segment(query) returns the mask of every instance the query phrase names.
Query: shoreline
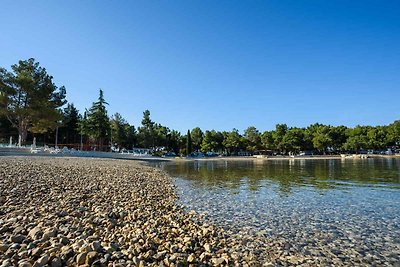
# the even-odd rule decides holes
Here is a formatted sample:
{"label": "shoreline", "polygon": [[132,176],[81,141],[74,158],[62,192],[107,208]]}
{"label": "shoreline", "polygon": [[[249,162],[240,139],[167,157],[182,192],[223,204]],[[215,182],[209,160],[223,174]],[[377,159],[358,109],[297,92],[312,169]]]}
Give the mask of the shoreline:
{"label": "shoreline", "polygon": [[400,159],[400,155],[368,155],[368,158],[364,158],[358,157],[361,155],[352,155],[355,157],[350,156],[345,158],[340,155],[320,155],[316,156],[297,156],[293,157],[287,156],[274,156],[258,158],[253,156],[243,157],[238,157],[234,156],[230,157],[220,157],[188,158],[173,158],[166,160],[174,162],[191,161],[255,161],[259,162],[266,161],[281,161],[279,160],[285,161],[296,160],[294,161],[301,160],[354,160],[377,159],[383,159],[381,158],[390,159]]}
{"label": "shoreline", "polygon": [[70,154],[65,154],[61,153],[57,154],[43,153],[32,154],[29,149],[10,149],[0,148],[0,156],[11,157],[21,156],[59,158],[89,158],[126,160],[154,162],[170,162],[193,161],[217,161],[221,160],[226,161],[264,161],[295,160],[352,160],[379,159],[383,158],[388,159],[400,159],[400,154],[388,155],[366,154],[362,154],[365,157],[360,157],[361,154],[350,154],[347,158],[340,155],[323,155],[301,156],[268,156],[264,157],[248,156],[233,156],[211,157],[204,157],[200,158],[190,157],[189,158],[183,157],[172,157],[134,156],[131,154],[125,154],[106,152],[89,152]]}
{"label": "shoreline", "polygon": [[[187,210],[177,203],[178,198],[173,179],[161,169],[144,164],[145,161],[132,161],[102,158],[52,157],[26,156],[0,157],[0,266],[68,266],[72,265],[99,266],[208,266],[280,266],[306,264],[316,264],[313,257],[295,253],[286,255],[280,254],[288,241],[281,239],[267,239],[258,233],[243,229],[239,231],[219,226],[203,220],[202,214]],[[260,248],[243,246],[244,242],[248,244],[263,244]],[[218,157],[214,160],[226,160]],[[250,160],[245,157],[239,160]]]}
{"label": "shoreline", "polygon": [[259,266],[268,259],[245,253],[240,245],[240,241],[225,235],[223,229],[206,223],[200,223],[195,212],[187,212],[176,203],[177,197],[171,177],[159,169],[132,162],[111,159],[31,157],[3,157],[0,162],[0,258],[1,266],[81,266],[191,266]]}

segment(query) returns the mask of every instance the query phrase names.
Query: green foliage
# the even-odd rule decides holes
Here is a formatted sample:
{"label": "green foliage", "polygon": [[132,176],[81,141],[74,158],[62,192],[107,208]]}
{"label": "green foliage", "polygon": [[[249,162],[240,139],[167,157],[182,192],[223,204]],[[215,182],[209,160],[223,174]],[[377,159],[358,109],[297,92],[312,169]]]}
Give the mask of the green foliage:
{"label": "green foliage", "polygon": [[244,137],[246,141],[246,145],[247,150],[253,152],[261,148],[261,137],[259,131],[253,126],[251,126],[247,128],[244,133]]}
{"label": "green foliage", "polygon": [[275,148],[279,150],[284,150],[283,138],[285,135],[288,129],[287,125],[285,124],[277,124],[276,127],[275,131],[272,132],[273,138],[275,142]]}
{"label": "green foliage", "polygon": [[87,118],[85,122],[86,126],[85,127],[86,134],[92,141],[97,143],[101,148],[109,138],[111,130],[109,118],[107,114],[106,106],[104,106],[109,104],[104,100],[103,92],[100,88],[98,101],[94,102],[92,106],[87,113]]}
{"label": "green foliage", "polygon": [[315,133],[312,139],[313,145],[313,147],[325,153],[327,151],[328,147],[332,147],[333,143],[332,137],[331,134],[331,130],[330,126],[320,125],[318,125],[315,130]]}
{"label": "green foliage", "polygon": [[0,143],[9,143],[9,137],[12,136],[16,136],[17,134],[18,133],[16,128],[12,126],[10,121],[7,118],[3,117],[0,116]]}
{"label": "green foliage", "polygon": [[242,136],[240,135],[238,130],[234,128],[231,132],[225,132],[224,136],[223,145],[226,149],[229,155],[233,154],[237,154],[238,151],[243,147],[242,140]]}
{"label": "green foliage", "polygon": [[66,103],[65,99],[66,91],[64,86],[58,88],[53,82],[53,77],[48,74],[45,68],[42,67],[32,58],[27,60],[22,60],[12,66],[12,71],[10,72],[3,68],[0,68],[0,116],[5,116],[18,131],[22,139],[22,143],[25,143],[28,130],[35,133],[43,133],[55,128],[58,122],[62,117],[61,111],[58,109]]}
{"label": "green foliage", "polygon": [[130,126],[126,121],[119,113],[115,113],[112,117],[110,121],[111,130],[111,134],[112,144],[117,147],[122,148],[126,148],[128,144],[128,137],[130,129]]}
{"label": "green foliage", "polygon": [[261,142],[263,149],[270,150],[274,150],[276,148],[275,145],[276,143],[274,137],[274,133],[271,131],[265,131],[261,136]]}
{"label": "green foliage", "polygon": [[387,133],[388,133],[387,140],[390,145],[400,145],[400,120],[397,120],[388,126]]}
{"label": "green foliage", "polygon": [[191,133],[191,137],[193,148],[193,150],[197,151],[200,150],[203,138],[203,134],[202,130],[198,127],[192,129]]}
{"label": "green foliage", "polygon": [[212,131],[206,131],[204,135],[201,147],[201,151],[204,152],[215,152],[222,151],[224,147],[223,144],[224,137],[222,133],[214,130],[210,130]]}
{"label": "green foliage", "polygon": [[352,150],[357,151],[363,149],[367,149],[368,147],[368,138],[367,136],[368,128],[364,126],[356,126],[355,128],[351,129],[349,128],[346,133],[347,137],[347,139],[343,146],[345,150]]}
{"label": "green foliage", "polygon": [[125,130],[127,138],[125,148],[129,148],[130,149],[134,147],[136,147],[137,143],[137,132],[135,126],[127,124],[125,126]]}
{"label": "green foliage", "polygon": [[62,143],[66,144],[73,143],[77,143],[79,142],[80,134],[80,125],[81,117],[79,113],[79,112],[74,105],[75,104],[68,104],[66,108],[64,108],[62,115],[61,127],[59,129],[59,134],[61,142]]}
{"label": "green foliage", "polygon": [[15,135],[15,129],[22,138],[22,143],[26,140],[28,131],[32,133],[49,133],[58,127],[61,143],[79,143],[81,134],[93,143],[98,145],[100,149],[110,141],[121,148],[131,148],[135,146],[148,148],[163,147],[178,154],[179,152],[189,154],[194,151],[227,153],[231,155],[243,150],[250,152],[262,149],[271,150],[282,153],[297,152],[304,150],[313,150],[318,153],[349,151],[359,151],[365,149],[385,149],[389,147],[400,145],[400,120],[395,121],[391,124],[386,126],[357,126],[351,129],[344,126],[332,126],[315,123],[305,128],[290,128],[285,124],[277,124],[274,130],[261,133],[253,126],[247,127],[242,136],[237,129],[227,132],[221,132],[213,130],[202,131],[198,126],[183,136],[178,132],[151,120],[149,110],[144,110],[141,125],[138,129],[131,125],[117,112],[110,120],[106,108],[107,104],[102,90],[100,90],[98,99],[86,113],[82,116],[72,103],[64,108],[66,91],[64,87],[57,87],[53,82],[53,77],[32,58],[11,66],[11,72],[0,67],[0,138],[4,139],[4,135]]}
{"label": "green foliage", "polygon": [[298,128],[291,128],[285,132],[285,134],[280,144],[283,150],[286,151],[295,152],[299,152],[304,146],[304,132],[302,129]]}
{"label": "green foliage", "polygon": [[167,136],[167,149],[176,153],[177,154],[179,154],[181,138],[181,134],[177,131],[176,130],[172,130]]}
{"label": "green foliage", "polygon": [[339,151],[343,149],[343,146],[346,141],[347,138],[346,133],[348,130],[349,129],[345,126],[339,126],[335,127],[331,127],[331,131],[330,135],[332,139],[332,147],[334,151]]}
{"label": "green foliage", "polygon": [[386,126],[379,126],[375,127],[368,127],[367,134],[367,147],[371,148],[382,149],[383,149],[389,146],[391,142],[388,132],[388,127]]}
{"label": "green foliage", "polygon": [[189,155],[192,153],[192,142],[190,130],[187,131],[186,142],[186,154]]}
{"label": "green foliage", "polygon": [[168,142],[168,135],[170,131],[170,129],[169,128],[157,123],[153,125],[155,126],[154,127],[153,130],[155,146],[164,147],[166,147]]}
{"label": "green foliage", "polygon": [[147,148],[156,146],[155,145],[154,123],[150,118],[150,111],[148,110],[143,111],[142,127],[139,127],[139,144],[143,147]]}

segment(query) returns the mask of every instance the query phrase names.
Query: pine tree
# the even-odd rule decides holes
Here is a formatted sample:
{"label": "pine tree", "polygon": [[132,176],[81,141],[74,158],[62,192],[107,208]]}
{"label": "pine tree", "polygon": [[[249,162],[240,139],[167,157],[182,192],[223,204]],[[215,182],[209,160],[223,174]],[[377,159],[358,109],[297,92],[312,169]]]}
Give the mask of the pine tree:
{"label": "pine tree", "polygon": [[139,127],[139,135],[141,143],[142,146],[146,148],[154,147],[155,145],[155,139],[154,128],[155,124],[150,118],[150,111],[148,110],[143,111],[142,127]]}
{"label": "pine tree", "polygon": [[39,133],[44,133],[57,127],[57,123],[62,117],[59,108],[66,103],[65,99],[66,91],[64,86],[58,88],[53,82],[53,77],[48,74],[45,68],[39,66],[39,62],[35,62],[35,59],[32,58],[24,61],[20,60],[18,64],[12,65],[12,73],[3,68],[0,68],[0,115],[4,116],[11,122],[12,126],[17,128],[23,145],[25,143],[28,131]]}
{"label": "pine tree", "polygon": [[122,148],[126,148],[128,141],[128,137],[130,129],[129,125],[125,119],[118,113],[116,113],[112,116],[111,123],[112,137],[112,141],[113,145],[117,144],[117,147]]}
{"label": "pine tree", "polygon": [[81,117],[79,113],[79,112],[74,105],[75,104],[68,104],[66,108],[64,109],[63,113],[62,126],[59,130],[61,138],[62,141],[69,144],[72,143],[76,143],[79,141],[80,123]]}
{"label": "pine tree", "polygon": [[199,127],[195,127],[197,128],[192,129],[191,133],[191,137],[193,146],[192,149],[196,151],[198,151],[201,147],[203,137],[203,133],[201,129]]}
{"label": "pine tree", "polygon": [[89,110],[87,114],[86,127],[86,133],[92,141],[98,144],[100,150],[102,150],[105,143],[108,140],[110,132],[110,123],[109,119],[105,105],[109,105],[104,99],[103,91],[100,88],[98,101],[93,103],[92,107]]}

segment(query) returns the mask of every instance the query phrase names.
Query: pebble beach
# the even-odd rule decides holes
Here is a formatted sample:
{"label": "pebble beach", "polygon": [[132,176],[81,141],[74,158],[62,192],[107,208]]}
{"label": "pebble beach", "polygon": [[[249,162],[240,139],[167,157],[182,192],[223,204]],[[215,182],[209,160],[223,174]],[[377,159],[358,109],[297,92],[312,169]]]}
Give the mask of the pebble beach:
{"label": "pebble beach", "polygon": [[[129,160],[61,157],[2,156],[0,160],[0,267],[13,266],[48,266],[52,267],[67,266],[281,266],[398,266],[398,247],[395,220],[385,220],[385,228],[394,230],[380,233],[365,244],[357,245],[352,241],[363,240],[364,234],[346,237],[339,235],[337,239],[325,236],[328,232],[320,232],[311,226],[301,230],[285,225],[286,213],[264,203],[257,210],[257,214],[264,209],[274,213],[265,218],[248,218],[248,213],[242,214],[235,212],[235,206],[225,207],[233,204],[222,193],[208,192],[206,188],[201,193],[181,184],[161,169],[146,165],[142,162]],[[216,209],[230,218],[224,221],[212,220],[203,212]],[[266,223],[281,234],[270,236],[268,231],[255,227],[249,227],[249,222]],[[289,213],[293,226],[300,225],[296,218],[307,220],[291,208],[293,214]],[[346,219],[339,217],[333,227],[339,231],[342,224]],[[368,229],[377,233],[382,230],[379,226],[369,224]],[[251,200],[241,204],[249,207],[254,204]],[[345,223],[342,230],[347,233]],[[325,213],[321,210],[316,215]],[[333,214],[328,218],[336,218]]]}
{"label": "pebble beach", "polygon": [[131,161],[103,159],[75,158],[1,157],[0,165],[0,266],[7,266],[188,266],[256,266],[261,265],[251,252],[241,252],[239,243],[226,235],[222,229],[196,220],[194,212],[186,212],[176,204],[176,196],[171,178],[160,170]]}

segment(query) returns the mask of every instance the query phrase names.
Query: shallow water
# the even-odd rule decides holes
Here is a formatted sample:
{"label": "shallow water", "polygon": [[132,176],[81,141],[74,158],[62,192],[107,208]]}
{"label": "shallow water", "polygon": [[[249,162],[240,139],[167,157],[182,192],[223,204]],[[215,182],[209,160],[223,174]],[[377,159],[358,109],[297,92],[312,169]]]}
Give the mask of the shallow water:
{"label": "shallow water", "polygon": [[298,255],[314,259],[312,263],[336,265],[340,264],[349,265],[377,264],[394,265],[399,262],[400,256],[400,159],[383,159],[347,160],[293,160],[271,161],[254,160],[244,161],[223,161],[164,162],[157,165],[173,176],[177,187],[180,204],[203,215],[206,220],[223,227],[229,232],[250,239],[245,245],[257,254],[263,253],[259,246],[269,246],[268,252],[283,256]]}

